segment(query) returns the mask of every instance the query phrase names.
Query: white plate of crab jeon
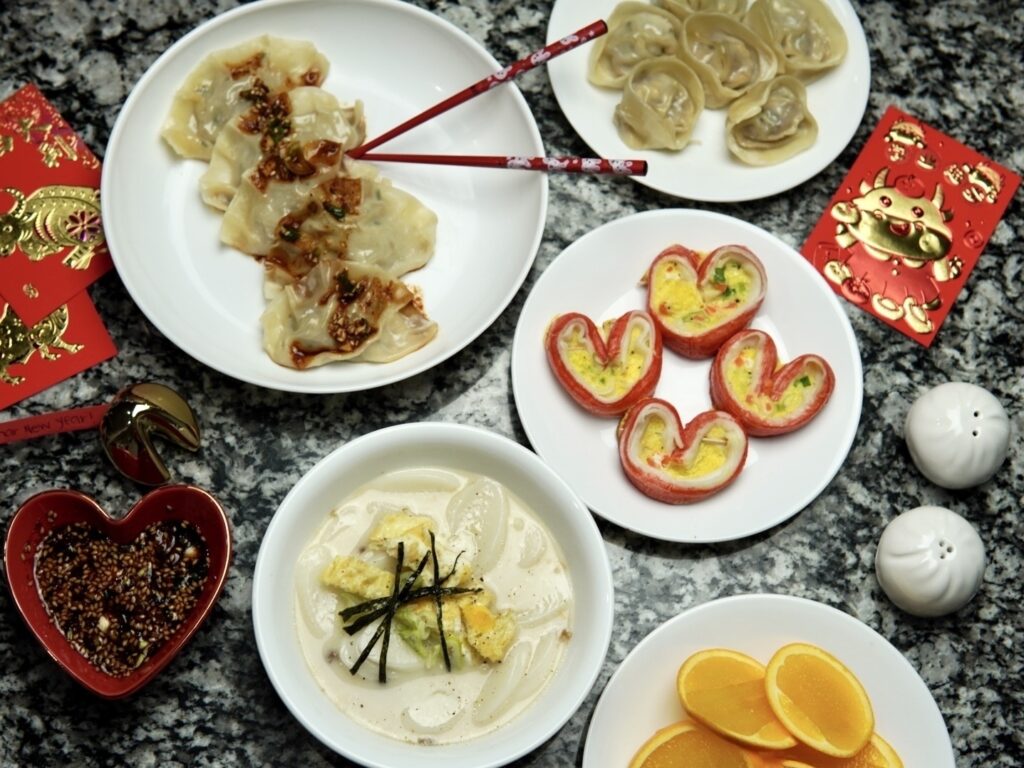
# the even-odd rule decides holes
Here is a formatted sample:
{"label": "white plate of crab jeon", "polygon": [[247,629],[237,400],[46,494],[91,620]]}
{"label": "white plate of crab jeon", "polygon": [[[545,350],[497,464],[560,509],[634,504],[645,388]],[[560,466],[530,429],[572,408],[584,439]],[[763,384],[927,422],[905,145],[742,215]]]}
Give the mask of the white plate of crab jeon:
{"label": "white plate of crab jeon", "polygon": [[556,0],[549,22],[548,39],[557,39],[599,17],[607,20],[610,32],[589,46],[553,60],[549,67],[553,89],[562,110],[581,138],[598,154],[608,157],[635,157],[648,160],[649,173],[635,180],[657,190],[686,199],[723,202],[757,199],[788,190],[817,174],[845,148],[862,120],[870,87],[870,60],[862,26],[848,0]]}
{"label": "white plate of crab jeon", "polygon": [[[251,4],[218,16],[182,38],[158,59],[133,89],[114,127],[106,154],[102,183],[103,220],[115,265],[135,302],[162,333],[197,360],[240,380],[281,390],[322,393],[362,390],[407,378],[447,359],[479,335],[507,305],[527,274],[542,235],[547,203],[547,178],[541,173],[351,161],[344,152],[384,132],[499,68],[498,63],[468,35],[428,12],[394,0],[295,0]],[[504,85],[381,146],[387,152],[542,155],[542,143],[529,108],[514,85]],[[412,66],[410,52],[430,66]]]}
{"label": "white plate of crab jeon", "polygon": [[801,255],[764,230],[732,217],[697,210],[669,209],[632,215],[603,225],[573,243],[552,262],[530,292],[519,319],[513,343],[511,374],[516,408],[531,445],[595,513],[620,526],[659,539],[691,543],[735,540],[781,523],[810,504],[839,471],[857,432],[863,396],[863,375],[857,340],[836,296]]}
{"label": "white plate of crab jeon", "polygon": [[607,652],[613,612],[613,584],[603,542],[588,509],[535,454],[508,439],[482,429],[440,422],[394,426],[363,436],[335,450],[301,479],[282,502],[264,535],[253,579],[253,620],[258,649],[270,680],[294,716],[328,747],[361,764],[384,768],[484,768],[506,764],[544,743],[573,715],[592,687]]}

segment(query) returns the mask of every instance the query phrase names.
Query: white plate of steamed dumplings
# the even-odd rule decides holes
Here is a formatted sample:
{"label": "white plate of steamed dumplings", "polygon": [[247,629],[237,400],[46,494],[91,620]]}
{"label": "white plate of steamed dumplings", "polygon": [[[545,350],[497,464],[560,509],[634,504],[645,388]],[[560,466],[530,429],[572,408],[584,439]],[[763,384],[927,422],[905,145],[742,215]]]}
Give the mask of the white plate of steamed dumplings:
{"label": "white plate of steamed dumplings", "polygon": [[[279,390],[316,393],[357,391],[399,381],[444,361],[476,338],[505,308],[529,271],[540,242],[547,206],[547,180],[545,174],[420,165],[382,164],[375,169],[437,216],[434,255],[420,269],[418,256],[399,269],[406,284],[420,290],[426,316],[436,324],[436,333],[416,351],[387,362],[340,361],[301,370],[276,364],[265,349],[261,318],[266,308],[264,269],[257,259],[221,241],[223,222],[233,220],[233,243],[259,242],[265,231],[231,209],[238,174],[222,166],[210,171],[218,178],[200,193],[200,180],[215,164],[178,156],[160,136],[176,93],[208,55],[266,35],[313,45],[329,66],[321,87],[346,106],[362,101],[369,140],[499,68],[499,64],[473,39],[441,18],[397,0],[269,0],[246,5],[210,20],[178,41],[153,64],[131,92],[113,129],[105,157],[102,191],[104,227],[114,262],[129,293],[156,328],[192,357],[236,379]],[[527,104],[513,84],[480,96],[382,146],[387,152],[543,155],[543,145]],[[239,164],[246,151],[240,144],[228,153]],[[410,50],[430,67],[410,66]]]}
{"label": "white plate of steamed dumplings", "polygon": [[[547,32],[548,41],[562,37],[601,17],[613,28],[606,36],[556,59],[548,65],[554,94],[571,125],[596,154],[609,158],[647,159],[650,171],[635,181],[676,197],[712,202],[734,202],[763,198],[791,189],[817,174],[846,147],[862,120],[870,87],[870,61],[863,28],[848,0],[823,0],[846,37],[846,52],[837,65],[819,72],[797,72],[800,83],[789,90],[806,87],[806,107],[817,126],[816,136],[809,136],[808,120],[784,131],[805,148],[780,161],[758,166],[741,161],[728,149],[727,136],[729,103],[748,102],[737,114],[750,116],[769,98],[728,86],[738,81],[727,73],[724,87],[703,88],[704,94],[694,94],[673,59],[687,60],[686,50],[695,49],[698,61],[741,61],[739,69],[759,70],[768,79],[778,67],[777,58],[759,54],[757,43],[741,44],[735,41],[753,33],[708,23],[706,9],[731,10],[742,21],[747,0],[644,0],[626,4],[611,0],[555,0]],[[784,33],[797,42],[786,50],[821,50],[821,45],[805,42],[815,35]],[[804,0],[759,0],[788,12]],[[590,82],[591,59],[605,50],[596,78],[603,86]],[[702,8],[701,19],[686,20],[685,8]],[[639,148],[649,145],[676,146],[688,140],[682,150]],[[674,49],[653,65],[648,56]],[[621,101],[621,132],[613,120]],[[786,75],[804,65],[790,61]],[[679,12],[675,15],[660,7],[671,5]],[[653,110],[639,102],[646,100],[656,102]],[[644,62],[630,81],[635,63]],[[693,56],[686,63],[696,70]],[[804,30],[826,25],[804,25]]]}

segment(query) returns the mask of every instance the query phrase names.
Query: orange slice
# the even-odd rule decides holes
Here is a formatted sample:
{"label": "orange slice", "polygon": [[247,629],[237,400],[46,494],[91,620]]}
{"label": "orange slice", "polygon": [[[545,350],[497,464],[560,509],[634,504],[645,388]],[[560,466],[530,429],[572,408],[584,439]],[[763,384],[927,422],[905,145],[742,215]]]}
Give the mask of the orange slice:
{"label": "orange slice", "polygon": [[782,749],[795,746],[797,742],[775,715],[767,699],[765,687],[765,667],[755,660],[741,653],[724,649],[709,649],[690,656],[680,668],[677,677],[677,687],[682,705],[691,717],[721,735],[747,746],[765,749]]}
{"label": "orange slice", "polygon": [[867,745],[874,729],[874,716],[868,695],[858,679],[838,659],[814,645],[795,643],[779,649],[767,665],[765,683],[767,699],[771,709],[787,730],[801,742],[826,755],[843,758],[853,757]]}
{"label": "orange slice", "polygon": [[889,744],[877,734],[873,734],[869,742],[860,752],[849,758],[839,758],[828,756],[802,745],[779,753],[763,753],[759,755],[765,768],[903,768],[903,762]]}
{"label": "orange slice", "polygon": [[644,743],[629,764],[629,768],[714,768],[761,768],[762,763],[757,757],[736,745],[689,721],[682,721],[659,730]]}

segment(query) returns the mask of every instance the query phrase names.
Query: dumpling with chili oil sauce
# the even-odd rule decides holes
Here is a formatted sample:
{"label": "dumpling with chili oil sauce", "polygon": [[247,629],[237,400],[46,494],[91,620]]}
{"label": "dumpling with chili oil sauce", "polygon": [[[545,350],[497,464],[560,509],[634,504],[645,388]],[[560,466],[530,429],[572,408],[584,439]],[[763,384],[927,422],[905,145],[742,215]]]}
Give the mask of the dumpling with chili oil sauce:
{"label": "dumpling with chili oil sauce", "polygon": [[680,150],[688,144],[698,118],[704,107],[704,92],[702,84],[692,69],[674,57],[661,57],[643,62],[635,68],[627,80],[621,100],[614,113],[614,122],[620,137],[630,147],[636,149],[659,149]]}
{"label": "dumpling with chili oil sauce", "polygon": [[806,91],[802,83],[796,77],[785,75],[756,86],[729,107],[726,120],[726,142],[731,153],[741,161],[750,165],[763,166],[779,163],[811,147],[818,136],[817,122],[808,109]]}
{"label": "dumpling with chili oil sauce", "polygon": [[617,5],[608,20],[608,33],[594,41],[589,60],[588,79],[592,84],[602,87],[620,89],[633,69],[644,60],[674,54],[679,50],[681,39],[681,22],[672,14],[660,8],[642,2],[622,2]]}
{"label": "dumpling with chili oil sauce", "polygon": [[222,128],[234,118],[278,94],[300,86],[320,86],[327,74],[329,66],[327,59],[311,43],[263,35],[236,46],[211,53],[192,71],[175,95],[168,115],[160,134],[178,155],[188,158],[209,160],[217,136]]}
{"label": "dumpling with chili oil sauce", "polygon": [[369,164],[344,161],[343,166],[332,166],[306,178],[287,183],[271,182],[263,191],[246,177],[225,214],[221,230],[222,242],[262,259],[276,272],[279,283],[303,276],[325,255],[373,265],[396,277],[424,266],[434,254],[437,220],[436,214],[412,195],[395,187]]}
{"label": "dumpling with chili oil sauce", "polygon": [[311,171],[313,164],[339,163],[342,153],[359,145],[365,139],[365,121],[361,102],[342,105],[334,95],[318,87],[301,87],[277,95],[261,110],[253,109],[230,121],[217,135],[208,169],[200,179],[200,189],[204,202],[217,209],[226,210],[237,191],[245,173],[254,173],[276,179],[296,178]]}
{"label": "dumpling with chili oil sauce", "polygon": [[304,369],[344,360],[387,362],[398,359],[424,346],[436,336],[438,325],[427,317],[417,292],[378,268],[339,260],[322,260],[302,279],[284,287],[272,287],[273,296],[261,319],[264,333],[264,348],[273,361],[285,367]]}
{"label": "dumpling with chili oil sauce", "polygon": [[848,44],[845,30],[823,0],[755,0],[744,19],[745,23],[772,48],[778,59],[780,73],[794,74],[806,79],[838,65],[845,56]]}
{"label": "dumpling with chili oil sauce", "polygon": [[695,13],[683,20],[682,43],[679,53],[680,58],[695,71],[704,86],[706,107],[714,109],[725,106],[759,83],[773,78],[777,71],[776,57],[770,47],[753,32],[733,17],[717,13]]}
{"label": "dumpling with chili oil sauce", "polygon": [[747,0],[654,0],[654,4],[667,10],[680,18],[684,18],[693,13],[704,12],[722,13],[740,19],[747,9]]}

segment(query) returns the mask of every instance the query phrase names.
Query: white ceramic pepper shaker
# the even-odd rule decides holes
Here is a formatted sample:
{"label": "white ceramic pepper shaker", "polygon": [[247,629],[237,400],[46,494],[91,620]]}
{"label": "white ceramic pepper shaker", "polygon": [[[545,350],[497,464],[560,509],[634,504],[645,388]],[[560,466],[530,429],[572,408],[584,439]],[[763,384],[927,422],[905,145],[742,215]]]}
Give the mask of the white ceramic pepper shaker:
{"label": "white ceramic pepper shaker", "polygon": [[998,400],[984,388],[970,383],[950,382],[932,388],[916,400],[907,415],[904,432],[910,455],[921,473],[935,484],[945,488],[958,489],[976,486],[990,479],[1004,462],[1008,451],[1010,436],[1010,426],[1007,414]]}
{"label": "white ceramic pepper shaker", "polygon": [[955,612],[969,602],[981,585],[986,561],[984,544],[973,526],[961,516],[945,508],[934,506],[921,506],[903,513],[891,521],[882,533],[875,556],[875,568],[878,581],[886,595],[901,609],[918,616],[933,617]]}

